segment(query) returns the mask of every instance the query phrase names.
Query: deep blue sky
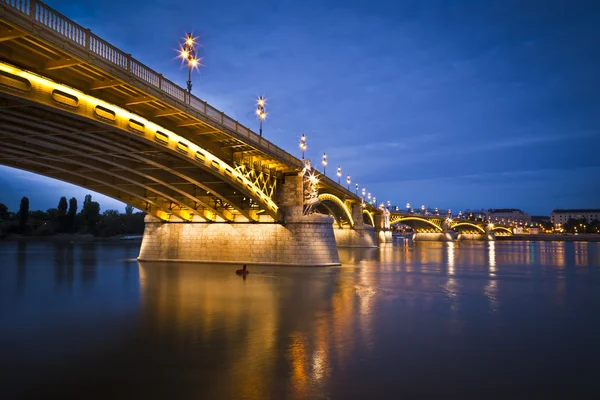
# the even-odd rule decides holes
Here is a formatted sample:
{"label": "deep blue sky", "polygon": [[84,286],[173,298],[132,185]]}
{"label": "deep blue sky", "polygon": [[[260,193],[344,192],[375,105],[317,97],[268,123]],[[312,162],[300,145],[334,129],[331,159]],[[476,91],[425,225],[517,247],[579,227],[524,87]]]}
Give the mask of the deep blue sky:
{"label": "deep blue sky", "polygon": [[[547,214],[554,208],[600,208],[600,2],[566,1],[280,1],[241,1],[101,0],[88,1],[48,0],[48,4],[184,87],[187,73],[176,59],[177,43],[187,29],[200,36],[205,66],[194,77],[194,93],[246,125],[258,129],[254,113],[254,99],[261,94],[268,98],[264,136],[299,157],[298,138],[303,131],[308,137],[308,158],[319,161],[324,150],[328,155],[330,177],[337,167],[382,200],[451,209],[517,207],[534,214]],[[1,200],[15,210],[22,195],[28,195],[33,209],[55,207],[61,194],[81,198],[89,191],[0,166]],[[103,208],[124,208],[119,202],[95,195]]]}

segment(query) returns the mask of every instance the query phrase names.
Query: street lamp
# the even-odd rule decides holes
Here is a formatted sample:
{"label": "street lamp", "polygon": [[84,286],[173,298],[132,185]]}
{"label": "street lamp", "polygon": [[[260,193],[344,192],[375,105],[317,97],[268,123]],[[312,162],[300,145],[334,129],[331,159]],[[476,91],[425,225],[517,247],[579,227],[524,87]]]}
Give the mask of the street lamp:
{"label": "street lamp", "polygon": [[423,205],[422,204],[421,209],[422,213],[425,214],[425,206]]}
{"label": "street lamp", "polygon": [[326,153],[323,153],[323,157],[322,162],[324,169],[323,175],[326,175],[327,158],[327,157]]}
{"label": "street lamp", "polygon": [[347,189],[349,190],[350,185],[351,181],[350,175],[348,175],[346,180],[347,184]]}
{"label": "street lamp", "polygon": [[[355,192],[357,196],[358,194],[358,190],[359,186],[357,182],[355,185]],[[364,192],[363,195],[364,197]]]}
{"label": "street lamp", "polygon": [[370,202],[371,199],[371,194],[369,191],[367,198]]}
{"label": "street lamp", "polygon": [[258,115],[260,122],[260,126],[259,131],[261,138],[262,136],[262,124],[267,115],[265,111],[265,106],[266,102],[262,95],[260,96],[257,101],[257,105],[256,114]]}
{"label": "street lamp", "polygon": [[410,211],[410,203],[407,202],[406,205],[407,213],[411,212]]}
{"label": "street lamp", "polygon": [[376,199],[376,198],[374,195],[372,202],[372,203],[376,205],[377,204]]}
{"label": "street lamp", "polygon": [[304,134],[302,134],[300,141],[300,146],[302,154],[302,158],[304,161],[304,153],[306,149],[306,138]]}
{"label": "street lamp", "polygon": [[337,172],[338,180],[338,184],[340,184],[341,176],[341,166],[338,166]]}
{"label": "street lamp", "polygon": [[363,200],[364,200],[366,193],[366,189],[364,188],[362,188],[362,196]]}
{"label": "street lamp", "polygon": [[391,203],[388,199],[387,204],[388,210],[390,208],[391,204]]}
{"label": "street lamp", "polygon": [[191,73],[192,69],[198,68],[201,60],[197,58],[196,44],[195,39],[191,34],[186,34],[185,40],[183,44],[184,45],[180,45],[180,57],[187,62],[188,73],[187,88],[189,96],[189,101],[191,100],[192,82],[191,77]]}

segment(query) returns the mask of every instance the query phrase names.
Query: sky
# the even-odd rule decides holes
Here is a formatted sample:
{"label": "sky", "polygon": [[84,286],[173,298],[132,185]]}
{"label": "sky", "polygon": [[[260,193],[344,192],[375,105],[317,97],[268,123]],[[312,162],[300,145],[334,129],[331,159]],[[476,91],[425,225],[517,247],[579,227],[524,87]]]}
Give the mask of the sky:
{"label": "sky", "polygon": [[[266,96],[268,117],[264,124],[264,136],[297,157],[300,134],[307,136],[307,157],[318,165],[324,152],[328,153],[328,175],[334,177],[338,164],[345,175],[381,200],[390,200],[392,204],[458,210],[488,208],[518,208],[535,215],[547,215],[555,208],[600,208],[600,1],[388,1],[268,0],[257,2],[241,1],[101,0],[46,0],[49,5],[185,88],[187,72],[176,58],[178,45],[187,30],[199,37],[204,66],[193,77],[193,93],[258,132],[254,107],[257,96]],[[88,191],[61,182],[0,166],[0,201],[16,211],[21,196],[29,196],[31,209],[55,208],[61,195],[82,199]],[[124,209],[123,203],[95,194],[103,209]]]}

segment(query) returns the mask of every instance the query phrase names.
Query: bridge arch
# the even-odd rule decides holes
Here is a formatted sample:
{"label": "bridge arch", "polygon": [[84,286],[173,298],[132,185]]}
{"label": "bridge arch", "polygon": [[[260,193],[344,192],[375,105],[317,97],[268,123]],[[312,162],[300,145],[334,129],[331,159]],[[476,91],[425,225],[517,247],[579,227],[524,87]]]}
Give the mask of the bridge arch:
{"label": "bridge arch", "polygon": [[443,232],[443,229],[434,222],[434,221],[416,216],[410,216],[392,215],[390,221],[390,225],[401,223],[409,226],[416,231],[428,231],[433,230],[433,232]]}
{"label": "bridge arch", "polygon": [[[3,156],[0,163],[82,186],[125,202],[165,220],[171,215],[190,222],[195,214],[208,221],[215,221],[217,216],[224,220],[233,221],[232,209],[252,221],[258,221],[258,212],[265,212],[278,221],[279,210],[273,199],[239,171],[206,149],[183,137],[138,115],[77,90],[0,61],[0,95],[10,106],[0,117],[0,132],[3,139]],[[26,111],[19,111],[33,103],[39,114],[37,120]],[[166,162],[158,157],[157,152],[171,157]],[[183,160],[185,165],[177,164],[172,160]],[[175,176],[180,182],[171,183]]]}
{"label": "bridge arch", "polygon": [[464,222],[460,221],[462,222],[458,222],[451,225],[451,229],[460,231],[465,230],[470,230],[470,231],[474,230],[478,232],[479,233],[484,234],[486,233],[484,228],[478,225],[468,222]]}
{"label": "bridge arch", "polygon": [[513,235],[513,231],[510,228],[501,226],[494,226],[492,229],[493,232],[502,235]]}
{"label": "bridge arch", "polygon": [[[331,212],[334,216],[340,227],[345,220],[352,227],[354,227],[354,221],[352,217],[352,213],[344,202],[336,196],[332,194],[326,193],[322,193],[317,197],[321,200],[321,204]],[[336,210],[340,210],[337,213]]]}
{"label": "bridge arch", "polygon": [[363,209],[363,216],[366,215],[368,220],[370,223],[370,225],[374,227],[375,225],[375,223],[373,213],[366,209]]}

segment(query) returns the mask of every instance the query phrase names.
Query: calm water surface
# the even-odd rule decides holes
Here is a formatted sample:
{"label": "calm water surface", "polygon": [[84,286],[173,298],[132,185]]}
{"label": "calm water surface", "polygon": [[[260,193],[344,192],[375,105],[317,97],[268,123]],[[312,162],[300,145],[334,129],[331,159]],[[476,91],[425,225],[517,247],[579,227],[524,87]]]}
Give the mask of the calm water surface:
{"label": "calm water surface", "polygon": [[529,394],[559,398],[596,398],[600,391],[597,374],[600,363],[600,243],[524,242],[414,244],[400,240],[395,245],[369,250],[341,250],[342,267],[325,268],[253,267],[247,280],[235,275],[233,266],[174,263],[137,263],[137,243],[104,243],[0,242],[0,398],[36,397],[107,398],[278,399],[314,398],[319,399],[449,397],[495,398]]}

